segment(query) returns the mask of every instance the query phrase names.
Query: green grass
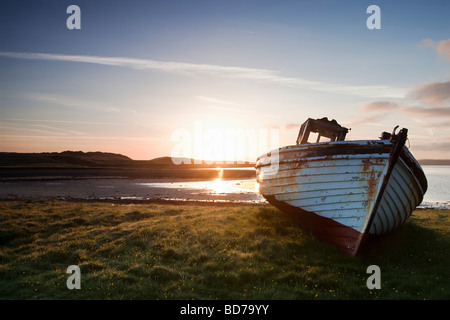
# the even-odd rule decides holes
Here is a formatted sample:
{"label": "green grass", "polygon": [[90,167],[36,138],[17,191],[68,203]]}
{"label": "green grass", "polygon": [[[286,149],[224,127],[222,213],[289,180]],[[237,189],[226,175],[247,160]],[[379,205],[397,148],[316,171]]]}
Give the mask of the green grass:
{"label": "green grass", "polygon": [[[271,206],[248,206],[234,205],[224,206],[202,205],[80,203],[44,199],[36,200],[0,202],[0,299],[443,299],[450,298],[450,210],[417,210],[400,229],[389,235],[369,241],[362,255],[353,258],[342,255],[333,246],[323,243],[293,224],[289,218]],[[81,269],[81,290],[69,290],[65,283],[70,275],[65,272],[69,265],[78,265]],[[378,265],[381,270],[381,289],[369,290],[366,285],[368,265]]]}

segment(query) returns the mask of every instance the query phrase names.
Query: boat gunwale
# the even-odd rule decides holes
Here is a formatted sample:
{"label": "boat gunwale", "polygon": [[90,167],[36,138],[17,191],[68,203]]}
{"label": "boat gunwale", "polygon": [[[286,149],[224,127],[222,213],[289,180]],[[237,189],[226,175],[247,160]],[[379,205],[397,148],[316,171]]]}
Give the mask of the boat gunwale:
{"label": "boat gunwale", "polygon": [[[408,129],[404,128],[397,135],[393,135],[392,139],[335,141],[290,145],[273,150],[258,157],[255,167],[259,176],[258,183],[262,183],[279,179],[289,182],[288,177],[277,177],[278,171],[298,173],[293,177],[307,177],[311,175],[295,171],[312,169],[317,171],[321,166],[299,166],[303,163],[311,161],[318,161],[359,160],[362,165],[381,165],[381,163],[376,163],[376,159],[387,160],[379,178],[376,189],[376,195],[371,206],[368,210],[360,229],[356,230],[341,224],[334,218],[326,218],[317,212],[336,210],[335,208],[329,209],[329,206],[342,202],[333,202],[321,204],[305,204],[300,207],[293,203],[306,199],[302,198],[297,200],[289,199],[283,200],[277,199],[276,194],[271,193],[265,195],[260,191],[268,202],[284,211],[294,214],[293,218],[301,219],[307,225],[312,226],[308,217],[315,221],[321,221],[333,229],[337,227],[352,240],[350,246],[346,244],[339,232],[324,233],[325,238],[334,239],[339,248],[352,256],[358,255],[372,228],[390,229],[391,222],[394,228],[403,222],[408,216],[404,217],[401,213],[412,212],[418,195],[426,193],[428,183],[424,171],[405,145]],[[413,193],[414,201],[409,200],[406,204],[401,201],[402,195],[395,190],[394,185],[401,185],[406,183]],[[392,203],[397,209],[397,214],[392,221],[387,215],[385,206],[391,207]],[[400,169],[414,181],[413,186],[409,186],[402,173],[395,170],[397,165],[405,168]],[[266,186],[274,191],[279,187],[295,186],[299,183],[283,183],[278,187],[276,183],[272,186]],[[333,175],[350,174],[348,173],[359,175],[364,172],[340,172],[332,173]],[[390,198],[395,198],[395,201],[383,201],[384,193]],[[381,215],[377,220],[380,224],[375,227],[374,222],[379,210]],[[314,181],[314,184],[330,183],[334,181]],[[316,233],[325,231],[322,225],[319,229],[313,228]],[[290,194],[296,199],[298,191],[293,190]],[[351,203],[356,203],[360,201],[347,201],[347,206]],[[326,210],[316,210],[322,205]],[[277,169],[265,171],[266,167]],[[346,167],[345,163],[335,167]],[[318,197],[311,195],[310,199],[313,200]],[[315,173],[311,176],[323,175]],[[291,166],[297,162],[297,167]],[[328,162],[322,166],[327,167]],[[310,208],[316,208],[313,212]],[[300,211],[301,215],[295,214]],[[352,164],[348,167],[356,166]],[[285,190],[282,194],[287,194]],[[284,164],[285,168],[281,168]],[[323,173],[327,175],[331,173]]]}
{"label": "boat gunwale", "polygon": [[[273,150],[257,158],[257,162],[255,168],[260,170],[265,167],[270,167],[273,163],[261,163],[261,157],[270,157],[274,151],[278,151],[278,166],[284,164],[289,164],[298,162],[313,161],[335,160],[344,159],[380,159],[378,158],[388,159],[390,151],[394,146],[390,140],[356,140],[354,141],[342,141],[324,142],[301,145],[292,145]],[[420,165],[407,148],[404,145],[400,153],[400,159],[404,161],[406,165],[419,182],[423,195],[427,191],[428,185],[426,177]],[[290,159],[288,154],[301,151],[308,153],[303,156]],[[352,147],[356,149],[340,148],[344,146]],[[284,159],[279,159],[282,154]],[[312,155],[307,154],[312,152]],[[379,148],[383,150],[376,150]],[[338,148],[335,146],[341,146]]]}
{"label": "boat gunwale", "polygon": [[[288,146],[272,150],[265,154],[258,157],[255,167],[256,168],[272,165],[269,163],[261,163],[261,159],[264,157],[271,157],[273,153],[278,154],[278,159],[281,155],[285,158],[289,158],[289,153],[300,152],[305,152],[305,155],[294,159],[279,159],[279,163],[287,163],[308,160],[308,161],[315,160],[324,160],[329,156],[355,156],[359,155],[374,154],[373,158],[382,157],[388,157],[393,145],[389,140],[363,140],[367,142],[383,141],[381,144],[372,143],[360,144],[354,143],[354,141],[343,141],[327,142],[303,145],[296,145]],[[349,148],[354,146],[355,150]],[[321,153],[326,153],[322,155]],[[327,153],[332,153],[331,155]]]}

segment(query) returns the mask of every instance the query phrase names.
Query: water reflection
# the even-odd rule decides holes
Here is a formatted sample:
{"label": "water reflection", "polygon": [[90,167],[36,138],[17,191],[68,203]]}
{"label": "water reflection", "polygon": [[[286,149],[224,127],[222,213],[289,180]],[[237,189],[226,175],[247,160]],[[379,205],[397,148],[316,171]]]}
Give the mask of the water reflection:
{"label": "water reflection", "polygon": [[144,182],[136,183],[136,185],[149,187],[154,188],[167,188],[184,189],[197,190],[204,193],[206,190],[210,194],[217,194],[215,195],[234,193],[242,194],[243,193],[258,193],[258,185],[254,179],[246,179],[232,180],[217,178],[218,179],[207,181],[202,180],[200,181],[193,181],[163,182]]}

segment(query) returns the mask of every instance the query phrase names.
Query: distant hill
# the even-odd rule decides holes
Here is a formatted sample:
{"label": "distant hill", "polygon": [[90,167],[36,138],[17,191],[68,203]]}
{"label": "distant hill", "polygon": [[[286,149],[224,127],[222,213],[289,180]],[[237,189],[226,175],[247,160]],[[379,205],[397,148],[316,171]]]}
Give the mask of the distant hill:
{"label": "distant hill", "polygon": [[[174,163],[171,157],[166,156],[164,157],[160,157],[149,160],[142,160],[149,164],[156,165],[173,165]],[[193,159],[189,158],[177,158],[176,157],[175,162],[180,163],[182,162],[187,163],[192,163]]]}
{"label": "distant hill", "polygon": [[0,152],[0,166],[5,167],[86,167],[109,166],[123,165],[132,162],[133,160],[126,156],[119,154],[100,152],[65,151],[59,153],[55,152],[51,153],[14,153]]}
{"label": "distant hill", "polygon": [[244,167],[253,166],[256,164],[247,162],[243,163],[241,162],[227,163],[225,161],[222,163],[217,163],[213,161],[200,160],[191,158],[184,158],[180,157],[174,158],[166,156],[162,157],[155,158],[151,160],[145,161],[140,161],[145,163],[153,165],[168,165],[185,166],[193,165],[207,167],[215,167],[219,166],[224,167],[230,166],[231,167]]}
{"label": "distant hill", "polygon": [[[198,164],[199,160],[188,158],[172,158],[167,156],[155,158],[150,160],[134,160],[121,154],[101,152],[63,151],[65,152],[24,153],[4,152],[0,152],[0,167],[24,167],[31,168],[35,167],[56,168],[100,168],[104,167],[145,168],[163,169],[178,168],[202,167],[206,168],[211,167],[230,167],[230,168],[254,166],[254,163],[236,164],[225,164],[209,163],[202,160],[202,164]],[[422,165],[450,165],[450,159],[424,159],[417,161]]]}
{"label": "distant hill", "polygon": [[[59,153],[55,152],[49,153],[24,153],[0,152],[0,167],[53,168],[109,168],[113,167],[132,168],[147,168],[162,169],[198,167],[217,167],[215,163],[209,164],[203,160],[201,165],[197,160],[189,158],[182,158],[160,157],[149,160],[134,160],[126,156],[119,154],[104,152],[65,151]],[[255,164],[220,164],[221,167],[247,167]]]}
{"label": "distant hill", "polygon": [[450,165],[450,159],[422,159],[417,161],[422,165]]}

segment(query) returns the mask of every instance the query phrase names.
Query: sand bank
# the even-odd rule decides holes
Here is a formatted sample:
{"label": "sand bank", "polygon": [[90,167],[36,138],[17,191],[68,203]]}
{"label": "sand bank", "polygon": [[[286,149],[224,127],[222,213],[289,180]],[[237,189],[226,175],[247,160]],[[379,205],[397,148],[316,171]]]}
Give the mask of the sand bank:
{"label": "sand bank", "polygon": [[186,201],[259,203],[265,203],[264,198],[258,194],[254,179],[209,181],[174,179],[139,179],[117,178],[101,178],[97,177],[86,179],[63,178],[55,180],[35,179],[1,181],[0,186],[0,199],[7,200],[15,199],[50,198],[88,200],[109,200],[132,201],[155,200]]}

